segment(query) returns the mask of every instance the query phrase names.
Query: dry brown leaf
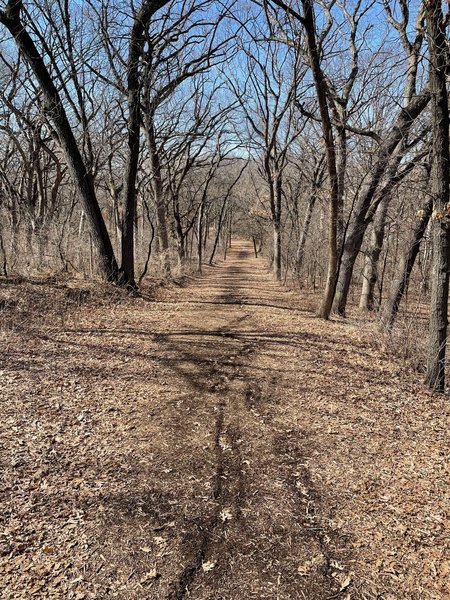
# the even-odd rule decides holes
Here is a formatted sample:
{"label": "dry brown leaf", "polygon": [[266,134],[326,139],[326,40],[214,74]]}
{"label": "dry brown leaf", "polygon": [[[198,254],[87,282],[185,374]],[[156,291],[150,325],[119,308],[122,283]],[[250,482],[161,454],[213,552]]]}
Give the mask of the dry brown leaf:
{"label": "dry brown leaf", "polygon": [[212,570],[216,566],[216,562],[212,561],[207,561],[202,563],[202,568],[204,572],[208,572]]}
{"label": "dry brown leaf", "polygon": [[149,581],[153,580],[159,577],[159,574],[156,568],[152,568],[147,572],[144,575],[141,579],[141,583],[145,583]]}

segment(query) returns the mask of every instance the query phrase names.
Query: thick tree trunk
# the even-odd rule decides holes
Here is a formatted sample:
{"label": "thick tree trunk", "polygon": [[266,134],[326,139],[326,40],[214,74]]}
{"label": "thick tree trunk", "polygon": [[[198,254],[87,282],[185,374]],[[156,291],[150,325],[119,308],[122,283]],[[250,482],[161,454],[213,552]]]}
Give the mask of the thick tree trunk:
{"label": "thick tree trunk", "polygon": [[389,297],[382,311],[381,324],[384,329],[391,331],[398,313],[401,301],[407,292],[409,285],[410,278],[420,247],[423,238],[432,212],[432,200],[430,199],[426,203],[418,215],[419,220],[413,232],[405,254],[400,263],[397,274],[394,279],[390,292]]}
{"label": "thick tree trunk", "polygon": [[100,270],[108,281],[118,282],[119,270],[110,239],[97,199],[92,179],[83,160],[58,92],[41,56],[32,39],[26,31],[20,19],[20,14],[23,2],[16,0],[10,0],[5,10],[0,12],[0,21],[9,31],[14,38],[19,50],[30,66],[40,85],[46,113],[53,124],[58,136],[61,148],[66,158],[69,169],[77,191],[81,199],[90,224],[92,237],[98,252],[100,263]]}
{"label": "thick tree trunk", "polygon": [[339,185],[336,161],[336,152],[327,96],[327,87],[320,63],[320,55],[317,45],[314,9],[312,0],[302,0],[304,15],[302,22],[306,33],[309,61],[314,79],[320,114],[326,153],[328,174],[330,185],[329,247],[329,255],[327,276],[323,299],[317,315],[328,320],[331,311],[335,291],[338,266],[338,224],[340,211],[339,200]]}
{"label": "thick tree trunk", "polygon": [[127,71],[128,101],[128,126],[127,155],[123,183],[123,213],[121,233],[121,250],[122,254],[121,275],[125,284],[135,288],[134,239],[136,208],[136,184],[140,147],[140,126],[141,122],[140,97],[139,67],[144,45],[144,29],[147,24],[142,21],[142,7],[135,19],[131,34]]}
{"label": "thick tree trunk", "polygon": [[433,200],[432,226],[433,250],[432,285],[426,383],[431,390],[443,392],[445,387],[445,361],[448,323],[449,274],[450,264],[450,230],[449,191],[450,177],[449,172],[450,164],[449,141],[449,110],[446,80],[447,42],[443,19],[441,0],[430,0],[428,10],[427,26],[429,53],[430,85],[432,96],[432,121],[433,135],[431,188]]}
{"label": "thick tree trunk", "polygon": [[145,41],[145,32],[148,27],[152,17],[157,10],[166,4],[168,0],[148,0],[143,2],[140,9],[135,16],[130,39],[127,72],[128,107],[128,150],[123,183],[123,204],[124,210],[122,228],[122,253],[121,276],[126,285],[135,288],[135,263],[134,259],[135,247],[136,199],[136,185],[140,147],[141,103],[139,67],[141,62]]}

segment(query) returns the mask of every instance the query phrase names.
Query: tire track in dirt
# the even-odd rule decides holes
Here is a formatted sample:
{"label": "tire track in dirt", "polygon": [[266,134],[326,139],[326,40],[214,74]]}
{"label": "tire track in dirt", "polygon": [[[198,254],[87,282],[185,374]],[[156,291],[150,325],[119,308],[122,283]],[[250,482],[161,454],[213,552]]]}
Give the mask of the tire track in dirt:
{"label": "tire track in dirt", "polygon": [[339,598],[345,589],[336,588],[336,580],[332,575],[333,571],[340,567],[339,561],[335,555],[332,547],[341,543],[338,539],[336,533],[322,522],[320,505],[322,500],[319,492],[313,482],[309,471],[305,464],[305,457],[311,453],[301,446],[301,431],[284,433],[278,440],[278,451],[280,458],[280,464],[285,471],[284,475],[286,487],[293,498],[297,509],[294,517],[302,530],[306,539],[310,538],[317,543],[321,554],[305,563],[303,575],[308,576],[308,570],[316,566],[322,579],[321,588],[327,600]]}
{"label": "tire track in dirt", "polygon": [[[217,396],[214,448],[216,466],[212,496],[216,504],[213,514],[198,526],[197,537],[197,550],[193,558],[188,563],[178,578],[172,585],[167,600],[183,600],[189,592],[189,588],[206,562],[212,546],[214,537],[220,540],[227,520],[229,507],[233,508],[234,515],[239,519],[241,515],[241,503],[245,493],[245,482],[240,464],[241,460],[238,444],[239,430],[232,430],[229,426],[225,427],[225,413],[227,406],[226,396],[233,392],[232,380],[235,373],[235,367],[229,365],[229,359],[225,358],[220,362],[215,362],[209,370],[210,381],[209,390]],[[232,338],[242,344],[242,348],[238,352],[233,354],[234,359],[249,355],[252,349],[252,345],[244,342],[234,335],[231,328],[240,324],[248,318],[248,313],[237,318],[228,326],[220,328],[220,333],[226,338]],[[232,473],[231,481],[236,484],[230,489],[224,482],[229,479]]]}

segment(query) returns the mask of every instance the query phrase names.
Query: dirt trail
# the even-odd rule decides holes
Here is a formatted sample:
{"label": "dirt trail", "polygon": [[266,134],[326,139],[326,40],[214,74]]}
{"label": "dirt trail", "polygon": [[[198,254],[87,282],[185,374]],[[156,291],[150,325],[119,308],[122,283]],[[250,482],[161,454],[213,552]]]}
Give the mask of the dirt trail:
{"label": "dirt trail", "polygon": [[[331,536],[318,521],[315,490],[303,461],[300,436],[296,435],[291,423],[287,428],[276,422],[277,413],[283,405],[282,376],[276,357],[271,356],[274,344],[289,344],[289,333],[268,331],[260,313],[286,310],[289,306],[272,304],[279,295],[279,286],[273,283],[260,261],[253,260],[251,244],[243,242],[233,246],[226,264],[212,271],[188,291],[190,308],[181,315],[181,329],[158,336],[161,348],[173,358],[182,357],[181,372],[192,392],[182,400],[186,410],[179,415],[189,431],[191,424],[210,438],[208,461],[214,471],[211,483],[212,505],[192,528],[187,529],[186,564],[176,581],[170,585],[169,598],[183,598],[191,594],[199,598],[327,598],[338,590],[336,580],[331,579]],[[269,356],[270,364],[262,366],[255,361],[265,355]],[[206,575],[203,565],[215,564]],[[307,565],[300,581],[298,568]],[[313,568],[309,569],[309,561],[313,561]]]}
{"label": "dirt trail", "polygon": [[107,306],[85,305],[58,324],[5,334],[1,431],[4,485],[1,499],[5,508],[0,546],[1,598],[83,598],[232,600],[261,599],[446,599],[450,569],[447,529],[450,519],[447,470],[449,409],[444,401],[424,395],[411,376],[379,352],[357,325],[340,322],[323,323],[302,305],[302,299],[273,282],[262,259],[254,259],[250,243],[235,241],[227,260],[181,287],[162,290],[157,301],[135,300]]}

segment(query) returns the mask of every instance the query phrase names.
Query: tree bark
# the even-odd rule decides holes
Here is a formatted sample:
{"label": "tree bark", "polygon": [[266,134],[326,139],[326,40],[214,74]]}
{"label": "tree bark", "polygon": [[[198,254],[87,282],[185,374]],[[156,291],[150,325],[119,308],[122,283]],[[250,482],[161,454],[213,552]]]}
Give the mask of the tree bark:
{"label": "tree bark", "polygon": [[295,270],[298,278],[299,277],[303,266],[304,259],[304,255],[305,247],[308,236],[314,208],[317,198],[316,194],[314,192],[309,198],[307,207],[304,218],[302,230],[301,230],[298,242],[296,255]]}
{"label": "tree bark", "polygon": [[127,142],[128,150],[123,183],[123,204],[124,208],[122,230],[122,256],[121,273],[125,284],[133,288],[136,288],[135,277],[134,250],[135,243],[134,239],[136,215],[136,185],[140,147],[141,104],[140,93],[141,88],[139,70],[145,43],[145,32],[149,25],[151,19],[157,10],[167,4],[168,0],[148,0],[143,2],[140,9],[135,16],[131,34],[127,67],[128,115],[128,138]]}
{"label": "tree bark", "polygon": [[411,275],[416,259],[418,255],[421,243],[428,225],[432,210],[432,199],[429,199],[419,213],[419,219],[413,232],[405,254],[401,261],[397,274],[394,279],[390,292],[389,297],[382,311],[381,324],[384,329],[391,331],[398,313],[401,301],[407,292]]}
{"label": "tree bark", "polygon": [[274,202],[273,219],[273,273],[276,281],[280,282],[282,278],[282,235],[281,224],[282,202],[282,183],[280,178],[277,178],[273,185]]}
{"label": "tree bark", "polygon": [[449,275],[450,261],[450,196],[449,191],[450,179],[449,170],[450,164],[449,141],[449,110],[446,79],[447,53],[447,40],[444,26],[441,0],[429,0],[428,5],[427,29],[429,50],[430,88],[432,95],[432,121],[433,135],[431,188],[433,201],[432,227],[433,253],[431,300],[426,384],[433,391],[443,392],[445,387],[445,362],[448,320]]}
{"label": "tree bark", "polygon": [[276,281],[280,282],[282,277],[281,268],[281,225],[279,221],[273,222],[273,273]]}
{"label": "tree bark", "polygon": [[152,186],[156,210],[156,218],[160,257],[164,276],[169,278],[171,273],[170,246],[168,224],[166,205],[163,191],[161,165],[156,145],[156,138],[152,116],[146,125],[146,132],[152,177]]}
{"label": "tree bark", "polygon": [[302,0],[304,15],[302,22],[306,33],[308,52],[318,100],[323,135],[327,160],[327,167],[330,186],[329,248],[329,255],[327,276],[323,299],[317,315],[328,320],[331,311],[336,285],[338,262],[338,221],[340,212],[339,201],[339,185],[336,161],[336,152],[332,126],[328,105],[327,90],[325,80],[320,63],[320,56],[316,38],[314,9],[312,0]]}
{"label": "tree bark", "polygon": [[362,288],[359,308],[364,311],[373,311],[375,308],[375,288],[378,278],[378,265],[383,245],[388,207],[390,198],[387,194],[381,201],[378,207],[376,216],[373,223],[373,228],[369,247],[365,259]]}
{"label": "tree bark", "polygon": [[221,208],[217,225],[217,229],[212,251],[208,263],[210,265],[212,265],[214,258],[218,245],[222,229],[222,227],[226,205],[227,205],[228,195],[224,199]]}
{"label": "tree bark", "polygon": [[204,221],[205,203],[205,199],[202,199],[201,205],[200,205],[198,217],[197,238],[197,269],[198,273],[202,274],[203,249],[203,233]]}

